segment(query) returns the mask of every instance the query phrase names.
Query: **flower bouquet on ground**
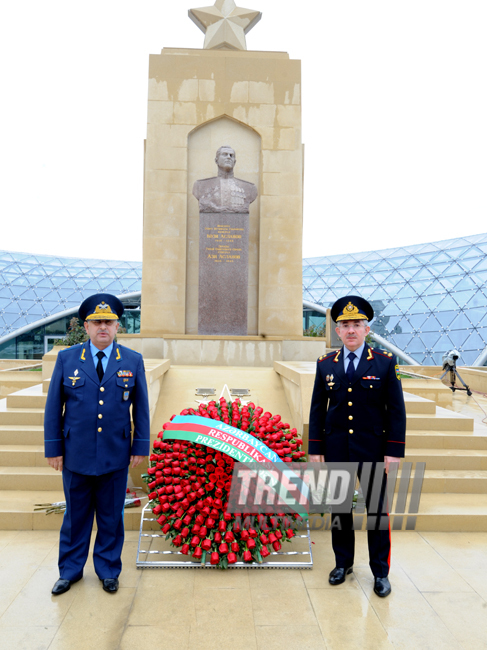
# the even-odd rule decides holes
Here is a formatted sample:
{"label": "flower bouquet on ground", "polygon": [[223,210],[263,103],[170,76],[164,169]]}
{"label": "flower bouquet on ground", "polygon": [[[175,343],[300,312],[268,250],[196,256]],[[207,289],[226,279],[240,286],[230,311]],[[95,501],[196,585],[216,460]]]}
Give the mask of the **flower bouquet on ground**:
{"label": "flower bouquet on ground", "polygon": [[[124,504],[124,508],[128,508],[139,507],[141,504],[141,500],[148,498],[144,496],[138,496],[136,490],[140,490],[143,488],[126,488],[126,495]],[[64,501],[44,504],[35,504],[34,511],[40,511],[45,510],[46,514],[59,513],[64,513],[66,509],[66,502]]]}
{"label": "flower bouquet on ground", "polygon": [[[207,404],[200,404],[198,410],[191,408],[182,410],[181,417],[172,416],[170,422],[165,423],[154,444],[147,473],[143,477],[149,488],[149,504],[166,539],[183,554],[203,564],[209,563],[224,569],[240,560],[247,563],[260,563],[273,552],[280,552],[283,541],[289,541],[294,537],[301,519],[298,513],[254,514],[246,512],[237,514],[228,511],[228,501],[235,458],[239,459],[244,452],[238,452],[229,444],[222,444],[220,431],[202,426],[203,418],[229,425],[227,429],[241,435],[267,451],[274,458],[288,463],[306,460],[297,430],[282,421],[280,415],[273,415],[252,403],[243,406],[238,398],[229,402],[222,397],[219,401],[211,401]],[[210,430],[207,438],[197,433],[204,430]],[[250,448],[239,441],[238,449]],[[172,422],[185,419],[185,424],[177,425]],[[212,433],[219,434],[219,440],[211,438]],[[223,439],[229,440],[233,437],[229,435]]]}

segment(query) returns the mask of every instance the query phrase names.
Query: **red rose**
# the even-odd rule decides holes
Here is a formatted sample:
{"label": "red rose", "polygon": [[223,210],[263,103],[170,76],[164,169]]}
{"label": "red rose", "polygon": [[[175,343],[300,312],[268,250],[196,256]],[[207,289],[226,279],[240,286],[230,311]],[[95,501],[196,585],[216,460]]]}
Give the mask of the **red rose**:
{"label": "red rose", "polygon": [[294,536],[294,531],[292,529],[288,529],[287,531],[286,529],[286,534],[289,540],[290,539]]}
{"label": "red rose", "polygon": [[260,551],[262,558],[264,558],[270,555],[270,551],[269,551],[267,546],[263,546]]}
{"label": "red rose", "polygon": [[218,529],[220,532],[225,532],[226,530],[226,522],[223,520],[222,520],[219,522]]}
{"label": "red rose", "polygon": [[250,540],[249,539],[250,536],[248,531],[247,530],[243,530],[241,533],[241,539],[244,541]]}
{"label": "red rose", "polygon": [[254,539],[250,538],[247,542],[247,545],[250,550],[252,550],[256,547],[256,543]]}
{"label": "red rose", "polygon": [[197,559],[201,559],[202,557],[203,551],[201,547],[196,547],[194,553],[193,552],[193,557]]}
{"label": "red rose", "polygon": [[181,535],[177,535],[173,540],[173,545],[177,547],[181,546],[182,542],[182,540]]}
{"label": "red rose", "polygon": [[208,533],[208,529],[204,526],[202,526],[198,532],[198,536],[201,538],[207,537]]}
{"label": "red rose", "polygon": [[247,551],[244,552],[243,556],[243,560],[246,562],[251,562],[252,560],[252,556],[251,552],[247,550]]}
{"label": "red rose", "polygon": [[239,545],[237,541],[231,543],[231,548],[232,552],[237,553],[239,550]]}
{"label": "red rose", "polygon": [[198,536],[194,536],[191,541],[191,546],[196,547],[198,546],[200,542],[200,538]]}
{"label": "red rose", "polygon": [[163,534],[167,534],[169,531],[171,527],[171,524],[167,523],[162,527],[162,532]]}
{"label": "red rose", "polygon": [[214,540],[216,543],[220,543],[222,539],[222,538],[221,534],[219,532],[215,532],[214,536]]}
{"label": "red rose", "polygon": [[222,555],[228,553],[228,546],[227,544],[223,542],[219,547],[219,551]]}
{"label": "red rose", "polygon": [[212,565],[216,565],[219,563],[220,559],[218,552],[214,552],[211,554],[210,563]]}
{"label": "red rose", "polygon": [[278,540],[282,539],[283,536],[281,531],[280,530],[276,530],[275,532],[275,536],[276,536]]}
{"label": "red rose", "polygon": [[228,554],[227,558],[228,564],[233,564],[237,562],[237,557],[235,553],[232,552]]}
{"label": "red rose", "polygon": [[280,551],[281,547],[281,543],[278,541],[276,541],[272,544],[275,551]]}
{"label": "red rose", "polygon": [[268,538],[270,543],[276,543],[274,542],[278,541],[276,536],[273,532],[269,534]]}
{"label": "red rose", "polygon": [[188,545],[187,543],[182,546],[181,551],[182,554],[188,555],[189,551],[189,543]]}
{"label": "red rose", "polygon": [[210,539],[209,538],[205,538],[207,539],[204,539],[201,545],[202,549],[206,551],[209,551],[211,547],[212,543]]}
{"label": "red rose", "polygon": [[265,545],[269,543],[269,539],[264,533],[260,535],[260,538],[259,538],[262,543],[263,544]]}
{"label": "red rose", "polygon": [[235,538],[232,532],[231,531],[227,531],[225,534],[224,538],[225,542],[233,542]]}

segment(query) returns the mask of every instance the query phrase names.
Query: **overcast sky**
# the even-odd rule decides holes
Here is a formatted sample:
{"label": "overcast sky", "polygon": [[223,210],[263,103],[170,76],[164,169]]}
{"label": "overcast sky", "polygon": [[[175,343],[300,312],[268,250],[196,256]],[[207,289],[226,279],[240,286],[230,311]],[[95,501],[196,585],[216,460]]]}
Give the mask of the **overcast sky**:
{"label": "overcast sky", "polygon": [[[303,140],[305,147],[304,257],[371,250],[487,232],[487,1],[481,0],[244,0],[236,4],[263,12],[262,20],[247,36],[247,49],[285,51],[302,62]],[[27,0],[3,3],[0,15],[0,48],[2,100],[0,104],[1,250],[138,261],[142,258],[143,145],[147,124],[148,57],[165,47],[202,48],[205,36],[187,16],[188,8],[205,6],[205,2],[178,0],[83,0]]]}

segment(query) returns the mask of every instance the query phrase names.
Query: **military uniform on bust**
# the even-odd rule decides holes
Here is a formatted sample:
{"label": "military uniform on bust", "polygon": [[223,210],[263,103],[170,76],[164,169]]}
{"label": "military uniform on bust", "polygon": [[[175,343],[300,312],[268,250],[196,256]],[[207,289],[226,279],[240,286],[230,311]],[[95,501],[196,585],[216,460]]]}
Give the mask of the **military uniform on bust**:
{"label": "military uniform on bust", "polygon": [[[104,590],[113,593],[117,591],[124,537],[123,514],[129,464],[137,466],[150,451],[150,420],[144,364],[141,355],[114,342],[123,306],[119,299],[109,294],[97,294],[85,300],[80,307],[79,313],[89,337],[87,342],[59,352],[51,380],[46,403],[44,427],[45,437],[45,455],[53,469],[62,470],[66,507],[60,535],[59,569],[60,576],[51,593],[58,595],[68,590],[71,584],[81,579],[88,554],[93,522],[96,513],[97,532],[93,554],[95,570],[103,585]],[[132,438],[130,409],[132,405],[134,429]]]}
{"label": "military uniform on bust", "polygon": [[[360,463],[366,462],[391,464],[404,457],[406,420],[404,400],[397,366],[391,353],[371,348],[364,340],[370,329],[367,322],[373,319],[373,309],[367,301],[357,296],[347,296],[336,301],[330,314],[337,325],[336,332],[345,345],[339,350],[323,356],[318,359],[311,405],[309,431],[309,459],[331,462],[359,462],[359,479],[362,469]],[[383,476],[381,493],[376,512],[369,511],[371,492],[365,495],[369,517],[375,514],[376,528],[367,531],[370,566],[375,578],[374,591],[380,596],[387,596],[391,589],[388,579],[391,544],[385,490],[387,477]],[[353,517],[351,512],[333,516],[332,529],[332,542],[337,565],[330,575],[330,584],[341,584],[352,570],[354,558],[354,540]],[[388,519],[381,524],[381,514]]]}

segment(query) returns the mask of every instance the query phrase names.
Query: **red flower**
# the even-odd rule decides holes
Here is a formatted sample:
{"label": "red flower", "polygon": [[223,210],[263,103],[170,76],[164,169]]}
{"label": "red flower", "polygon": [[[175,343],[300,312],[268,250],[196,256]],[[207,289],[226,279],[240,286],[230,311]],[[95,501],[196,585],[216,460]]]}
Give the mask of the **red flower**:
{"label": "red flower", "polygon": [[292,529],[288,529],[286,530],[286,534],[288,538],[289,539],[291,539],[294,535],[294,531]]}
{"label": "red flower", "polygon": [[280,551],[281,547],[281,543],[278,541],[276,541],[272,544],[275,551]]}
{"label": "red flower", "polygon": [[196,547],[194,553],[193,552],[193,557],[197,559],[201,559],[202,557],[203,551],[201,547]]}
{"label": "red flower", "polygon": [[252,560],[252,556],[251,552],[247,550],[247,551],[244,552],[243,556],[243,560],[246,562],[251,562]]}
{"label": "red flower", "polygon": [[228,554],[227,558],[228,564],[233,564],[237,562],[237,557],[235,553],[232,552]]}
{"label": "red flower", "polygon": [[222,555],[228,553],[228,546],[224,541],[219,547],[219,551]]}
{"label": "red flower", "polygon": [[182,554],[188,555],[190,546],[187,543],[182,546],[181,551]]}
{"label": "red flower", "polygon": [[211,548],[212,543],[210,539],[209,538],[205,538],[207,539],[204,539],[201,545],[201,548],[206,551],[210,550]]}
{"label": "red flower", "polygon": [[270,555],[270,551],[269,551],[267,546],[263,546],[260,550],[260,555],[261,553],[262,558],[264,558]]}
{"label": "red flower", "polygon": [[220,559],[219,553],[217,552],[212,552],[210,560],[210,564],[212,565],[216,565],[219,563]]}

